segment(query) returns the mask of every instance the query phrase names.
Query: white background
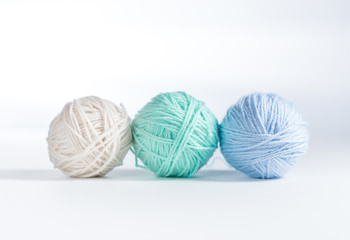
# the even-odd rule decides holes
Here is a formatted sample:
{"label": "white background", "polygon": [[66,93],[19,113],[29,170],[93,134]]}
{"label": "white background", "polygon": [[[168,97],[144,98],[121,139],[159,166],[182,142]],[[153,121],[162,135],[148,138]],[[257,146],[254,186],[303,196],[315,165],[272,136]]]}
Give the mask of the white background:
{"label": "white background", "polygon": [[[0,239],[212,239],[349,239],[348,225],[350,221],[350,179],[349,175],[350,119],[350,2],[345,0],[261,1],[257,0],[235,1],[0,1]],[[123,102],[131,117],[158,92],[182,90],[205,102],[221,122],[227,108],[244,95],[254,92],[274,92],[295,103],[308,123],[311,136],[310,150],[284,179],[269,181],[256,181],[228,168],[218,150],[209,164],[192,179],[158,179],[149,172],[135,168],[132,153],[127,156],[124,166],[114,170],[106,178],[81,180],[70,179],[54,169],[48,158],[46,140],[49,123],[67,101],[88,95],[96,95],[118,103]]]}

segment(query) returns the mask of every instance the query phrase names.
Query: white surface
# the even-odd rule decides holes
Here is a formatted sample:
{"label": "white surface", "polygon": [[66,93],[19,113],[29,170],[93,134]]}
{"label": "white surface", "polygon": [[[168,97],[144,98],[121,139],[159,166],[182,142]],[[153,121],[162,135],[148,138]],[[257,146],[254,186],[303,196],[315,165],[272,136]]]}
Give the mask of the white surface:
{"label": "white surface", "polygon": [[[349,87],[350,71],[350,0],[310,0],[182,1],[112,1],[46,0],[14,1],[0,0],[0,239],[191,239],[349,239],[350,167]],[[49,160],[45,140],[50,122],[67,101],[88,95],[96,95],[117,103],[123,102],[131,117],[152,97],[161,92],[182,90],[205,102],[221,122],[227,108],[244,95],[254,92],[274,92],[295,103],[308,123],[311,135],[310,150],[284,179],[261,181],[251,179],[226,167],[218,151],[211,166],[207,166],[192,179],[157,179],[149,172],[134,168],[132,153],[128,155],[124,166],[115,170],[103,179],[69,179],[53,168]]]}
{"label": "white surface", "polygon": [[[133,154],[129,154],[124,166],[116,169],[103,178],[83,179],[72,179],[65,176],[58,170],[53,170],[47,156],[46,145],[41,135],[30,139],[17,138],[17,146],[9,142],[0,142],[7,149],[1,153],[0,160],[22,162],[22,168],[0,170],[0,213],[1,239],[162,239],[332,239],[349,239],[348,224],[350,220],[350,197],[349,152],[347,146],[328,148],[321,146],[312,148],[300,161],[285,178],[273,180],[254,180],[225,166],[220,154],[216,153],[213,161],[191,179],[157,178],[146,170],[134,168]],[[21,146],[21,151],[16,151]]]}
{"label": "white surface", "polygon": [[348,225],[350,220],[350,211],[349,206],[350,196],[348,178],[342,178],[336,175],[328,175],[321,177],[308,172],[303,175],[292,175],[285,179],[272,181],[254,181],[232,171],[203,171],[194,178],[189,180],[175,179],[157,179],[150,174],[141,170],[118,169],[105,179],[73,180],[65,178],[57,172],[47,170],[19,171],[1,171],[1,214],[0,221],[2,228],[1,235],[3,239],[179,239],[341,239],[349,239]]}

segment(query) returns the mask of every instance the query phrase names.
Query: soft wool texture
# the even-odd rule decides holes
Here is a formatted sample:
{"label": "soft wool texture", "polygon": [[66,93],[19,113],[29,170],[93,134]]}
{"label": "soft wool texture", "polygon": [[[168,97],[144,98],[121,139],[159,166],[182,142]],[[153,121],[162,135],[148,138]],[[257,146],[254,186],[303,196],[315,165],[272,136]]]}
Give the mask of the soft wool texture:
{"label": "soft wool texture", "polygon": [[117,166],[122,165],[123,160],[131,145],[132,141],[132,137],[130,125],[130,119],[123,105],[118,106],[106,100],[93,96],[82,98],[66,104],[60,114],[51,123],[47,140],[49,148],[49,155],[51,160],[55,167],[61,169],[64,174],[73,177],[79,177],[83,178],[90,177],[102,176]]}
{"label": "soft wool texture", "polygon": [[254,178],[277,178],[283,176],[295,163],[297,158],[301,155],[306,152],[308,144],[308,133],[306,125],[297,109],[288,101],[274,94],[261,94],[257,93],[246,96],[242,98],[233,106],[228,109],[227,113],[220,126],[220,140],[221,150],[228,163],[238,170]]}
{"label": "soft wool texture", "polygon": [[[132,123],[132,131],[134,140],[133,147],[133,151],[136,157],[136,165],[150,170],[158,176],[167,177],[189,177],[196,173],[209,159],[213,154],[218,144],[218,125],[217,120],[204,103],[183,92],[162,93],[155,97],[138,112]],[[143,162],[144,166],[138,164],[137,160],[138,158]]]}

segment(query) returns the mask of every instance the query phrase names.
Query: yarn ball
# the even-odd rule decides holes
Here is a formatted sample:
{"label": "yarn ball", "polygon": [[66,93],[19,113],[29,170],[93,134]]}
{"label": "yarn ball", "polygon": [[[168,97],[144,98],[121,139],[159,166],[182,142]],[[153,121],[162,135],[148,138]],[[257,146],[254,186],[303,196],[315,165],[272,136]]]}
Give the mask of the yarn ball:
{"label": "yarn ball", "polygon": [[292,103],[274,94],[265,94],[257,93],[243,97],[234,105],[229,108],[226,115],[219,127],[220,144],[222,153],[228,163],[236,169],[254,178],[277,178],[281,177],[295,164],[298,157],[307,151],[308,143],[308,133],[306,124],[303,120],[301,115]]}
{"label": "yarn ball", "polygon": [[[173,92],[169,93],[161,93],[155,97],[138,112],[131,124],[134,142],[132,150],[136,157],[136,166],[143,167],[150,170],[158,176],[163,177],[190,177],[196,173],[201,167],[207,163],[209,159],[213,154],[218,145],[218,124],[217,120],[204,103],[183,92]],[[143,166],[138,164],[138,159],[142,160]]]}
{"label": "yarn ball", "polygon": [[50,160],[54,164],[55,168],[59,168],[63,173],[71,177],[79,177],[81,178],[103,176],[117,166],[122,165],[124,158],[132,143],[132,137],[130,125],[130,119],[123,105],[118,106],[109,101],[93,96],[89,96],[67,103],[60,114],[55,117],[51,123],[47,140]]}

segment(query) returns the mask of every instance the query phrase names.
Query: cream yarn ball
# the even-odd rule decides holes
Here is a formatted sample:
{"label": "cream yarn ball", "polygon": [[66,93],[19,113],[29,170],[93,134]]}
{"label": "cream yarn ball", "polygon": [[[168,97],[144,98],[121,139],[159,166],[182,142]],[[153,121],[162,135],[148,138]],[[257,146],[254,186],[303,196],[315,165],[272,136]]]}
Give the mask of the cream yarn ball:
{"label": "cream yarn ball", "polygon": [[132,143],[132,136],[130,126],[130,119],[123,105],[118,106],[109,101],[93,96],[89,96],[72,101],[66,104],[61,113],[51,122],[47,140],[50,160],[54,164],[55,168],[59,168],[63,173],[71,177],[78,177],[82,178],[103,176],[115,167],[123,164],[123,160],[129,149]]}

